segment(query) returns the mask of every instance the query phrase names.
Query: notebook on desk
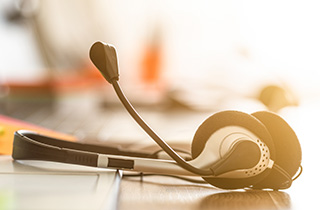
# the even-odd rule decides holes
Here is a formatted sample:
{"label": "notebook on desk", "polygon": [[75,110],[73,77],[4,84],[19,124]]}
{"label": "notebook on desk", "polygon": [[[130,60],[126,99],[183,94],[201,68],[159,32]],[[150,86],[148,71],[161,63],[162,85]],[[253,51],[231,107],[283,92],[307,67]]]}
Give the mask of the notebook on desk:
{"label": "notebook on desk", "polygon": [[61,209],[116,209],[118,197],[119,186],[121,175],[119,171],[103,169],[99,170],[87,167],[48,162],[32,161],[13,161],[10,156],[0,156],[0,209],[11,209],[15,210],[34,209],[45,210],[50,209],[54,210]]}

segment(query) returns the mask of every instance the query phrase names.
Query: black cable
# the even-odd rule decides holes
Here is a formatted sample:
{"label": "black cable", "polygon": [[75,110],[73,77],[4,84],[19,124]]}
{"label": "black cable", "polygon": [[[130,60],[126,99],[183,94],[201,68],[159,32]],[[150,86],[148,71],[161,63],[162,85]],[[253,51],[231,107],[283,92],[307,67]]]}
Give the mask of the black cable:
{"label": "black cable", "polygon": [[161,176],[170,177],[183,180],[186,181],[199,184],[207,184],[209,183],[203,180],[198,180],[194,179],[181,176],[165,174],[152,174],[138,173],[136,174],[123,174],[123,176],[124,178],[129,177],[135,177],[152,176]]}
{"label": "black cable", "polygon": [[292,179],[292,181],[296,180],[302,173],[303,169],[302,165],[300,165],[299,168],[300,169],[298,174]]}
{"label": "black cable", "polygon": [[214,176],[213,171],[209,170],[201,169],[195,167],[188,163],[178,154],[163,140],[152,130],[136,111],[124,94],[118,82],[118,81],[117,77],[112,80],[112,84],[115,90],[115,91],[123,105],[133,118],[150,137],[168,154],[172,159],[176,161],[179,166],[193,173],[197,174],[201,176]]}
{"label": "black cable", "polygon": [[[174,151],[182,153],[188,155],[189,157],[183,159],[187,160],[187,161],[192,159],[191,156],[190,152],[182,149],[177,148],[173,148]],[[150,156],[155,157],[159,158],[158,157],[159,153],[164,152],[164,150],[162,149],[160,149],[154,152],[155,153],[150,154]]]}
{"label": "black cable", "polygon": [[293,179],[291,177],[283,168],[276,164],[274,164],[273,167],[275,169],[284,176],[287,180],[287,182],[286,182],[288,186],[291,186],[293,181]]}

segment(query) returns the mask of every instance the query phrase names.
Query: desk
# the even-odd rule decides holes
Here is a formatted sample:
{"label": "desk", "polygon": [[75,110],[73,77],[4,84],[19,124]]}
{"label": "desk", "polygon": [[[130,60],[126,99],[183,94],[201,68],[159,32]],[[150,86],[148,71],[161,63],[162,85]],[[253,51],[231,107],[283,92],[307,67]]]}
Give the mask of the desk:
{"label": "desk", "polygon": [[[283,191],[259,191],[251,190],[247,191],[241,190],[230,191],[218,189],[208,184],[196,184],[170,177],[156,176],[132,177],[123,177],[120,184],[120,191],[118,199],[118,210],[137,209],[141,210],[148,209],[156,210],[159,209],[182,209],[186,210],[199,209],[242,209],[246,210],[255,209],[291,209],[295,210],[299,209],[317,209],[317,191],[319,188],[319,183],[314,181],[318,177],[315,172],[317,168],[312,169],[306,168],[303,174],[293,185],[290,189]],[[29,178],[30,183],[21,183],[27,187],[35,183],[39,183],[39,180],[35,181],[37,177],[44,182],[46,177],[44,174],[42,179],[39,174]],[[87,185],[78,185],[74,185],[77,192],[86,195],[88,189]],[[34,194],[35,200],[39,200],[40,189],[48,193],[48,188],[44,186],[38,185],[38,194]],[[13,202],[12,195],[8,197],[4,197],[6,191],[2,191],[0,198],[6,198]],[[49,200],[64,200],[61,196],[57,194]],[[99,189],[102,193],[107,190],[106,184],[102,184]],[[89,196],[92,201],[92,199],[97,201],[101,200],[101,196]],[[50,194],[52,195],[59,190],[58,184]],[[24,201],[28,198],[32,198],[32,194],[25,194]],[[23,205],[21,203],[11,203],[15,206]],[[68,173],[60,171],[61,175]],[[68,184],[75,184],[78,179],[73,182]],[[108,179],[104,179],[105,183],[108,183]],[[57,181],[62,182],[65,178]],[[74,188],[68,187],[69,191]],[[8,159],[11,157],[0,157]],[[81,205],[82,209],[87,209]],[[42,194],[41,198],[45,197]],[[90,199],[87,196],[86,200]]]}
{"label": "desk", "polygon": [[313,181],[314,176],[311,180],[306,171],[293,185],[290,189],[282,191],[267,191],[251,190],[247,191],[241,190],[231,191],[221,190],[209,185],[195,184],[173,178],[156,176],[150,177],[144,177],[142,182],[139,177],[131,178],[123,178],[121,182],[119,202],[119,210],[136,209],[142,210],[147,209],[182,209],[186,210],[199,209],[218,209],[226,210],[235,209],[239,210],[276,209],[317,209],[317,189],[319,189],[319,183]]}
{"label": "desk", "polygon": [[[157,176],[151,177],[144,177],[142,183],[139,177],[132,178],[122,178],[120,186],[120,193],[118,205],[118,210],[135,209],[201,209],[295,209],[318,209],[318,198],[317,191],[320,187],[318,180],[318,175],[319,169],[317,168],[319,157],[316,156],[319,152],[320,142],[318,139],[318,119],[320,119],[320,113],[317,106],[311,106],[302,106],[294,110],[283,112],[285,118],[297,133],[302,147],[302,163],[304,170],[301,176],[295,181],[290,189],[283,191],[229,191],[217,189],[209,185],[205,185],[195,184],[173,178]],[[187,115],[177,115],[180,122],[165,117],[161,118],[157,115],[146,115],[147,121],[157,125],[160,121],[167,122],[167,128],[159,129],[155,126],[162,136],[168,135],[168,130],[170,131],[188,127],[192,134],[195,130],[192,126],[185,126],[191,122]],[[123,115],[117,114],[117,118],[112,119],[112,125],[118,126],[124,124],[113,121],[129,119],[126,113],[120,110]],[[196,120],[192,121],[193,124],[197,124],[198,118],[204,119],[203,114],[197,114]],[[136,125],[130,122],[134,131],[139,130]],[[183,130],[183,134],[192,138],[192,135]],[[152,119],[155,119],[153,123]]]}
{"label": "desk", "polygon": [[291,206],[290,196],[287,192],[275,191],[229,191],[217,189],[209,185],[189,184],[191,183],[167,177],[158,178],[160,177],[145,177],[142,183],[138,178],[133,179],[125,178],[121,182],[119,209],[121,210],[134,209],[151,209],[155,210],[159,209],[182,209],[186,210],[197,209],[242,209],[246,210],[251,209],[287,209]]}

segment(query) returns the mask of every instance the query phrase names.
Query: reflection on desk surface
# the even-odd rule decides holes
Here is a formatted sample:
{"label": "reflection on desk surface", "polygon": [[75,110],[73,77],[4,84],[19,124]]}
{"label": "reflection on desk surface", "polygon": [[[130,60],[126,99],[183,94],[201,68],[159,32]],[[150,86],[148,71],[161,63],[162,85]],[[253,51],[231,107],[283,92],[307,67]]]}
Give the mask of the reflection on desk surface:
{"label": "reflection on desk surface", "polygon": [[119,201],[119,210],[125,210],[130,209],[134,206],[135,209],[151,209],[155,210],[160,209],[182,209],[186,210],[199,209],[214,209],[223,210],[227,209],[246,210],[288,209],[296,210],[305,209],[314,209],[317,204],[317,194],[310,185],[304,185],[306,180],[296,183],[293,187],[288,190],[282,191],[239,190],[231,191],[218,189],[210,185],[204,184],[196,184],[177,179],[170,177],[151,176],[139,177],[122,178]]}
{"label": "reflection on desk surface", "polygon": [[[120,201],[119,205],[120,209],[130,209],[130,206],[134,206],[138,209],[217,209],[221,210],[228,209],[242,209],[246,210],[251,209],[291,209],[291,200],[290,196],[287,192],[279,191],[241,190],[231,191],[221,190],[208,185],[191,184],[181,180],[177,180],[169,177],[143,177],[143,182],[138,178],[124,178],[122,181],[122,186],[120,192]],[[133,190],[137,193],[132,194]]]}
{"label": "reflection on desk surface", "polygon": [[222,209],[220,210],[227,209],[225,210],[234,209],[241,209],[245,210],[252,209],[285,209],[290,207],[291,203],[289,194],[279,191],[247,191],[245,192],[230,192],[218,193],[205,197],[200,203],[200,209]]}

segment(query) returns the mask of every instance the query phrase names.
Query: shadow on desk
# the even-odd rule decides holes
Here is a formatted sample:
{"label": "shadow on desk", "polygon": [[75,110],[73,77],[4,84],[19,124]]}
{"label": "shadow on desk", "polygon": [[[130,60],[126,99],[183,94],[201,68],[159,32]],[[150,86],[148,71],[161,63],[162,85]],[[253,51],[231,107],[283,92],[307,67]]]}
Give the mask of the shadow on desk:
{"label": "shadow on desk", "polygon": [[143,177],[143,181],[139,177],[131,178],[125,178],[121,180],[120,201],[120,210],[132,209],[133,205],[137,209],[143,210],[146,209],[151,209],[155,210],[160,209],[179,209],[188,210],[199,209],[204,210],[208,209],[231,210],[249,210],[253,209],[257,210],[266,209],[291,209],[291,200],[290,195],[282,191],[264,191],[256,190],[226,191],[207,184],[195,184],[169,177],[155,176],[150,177]]}
{"label": "shadow on desk", "polygon": [[225,210],[223,209],[229,210],[233,209],[242,210],[246,210],[253,209],[257,210],[262,209],[289,209],[291,205],[290,196],[286,193],[278,191],[246,191],[242,192],[230,192],[216,193],[208,196],[203,199],[200,203],[200,209],[214,209]]}

